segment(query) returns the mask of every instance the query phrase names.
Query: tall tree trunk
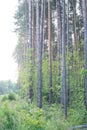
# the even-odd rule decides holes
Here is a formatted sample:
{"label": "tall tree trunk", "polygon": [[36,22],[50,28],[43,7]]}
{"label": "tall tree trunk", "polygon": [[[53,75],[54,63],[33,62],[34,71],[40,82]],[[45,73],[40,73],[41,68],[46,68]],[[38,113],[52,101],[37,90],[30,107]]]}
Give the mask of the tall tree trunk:
{"label": "tall tree trunk", "polygon": [[[69,0],[67,0],[67,59],[69,56],[70,47],[69,38]],[[69,77],[69,62],[67,62],[67,84],[66,82],[67,86],[67,103],[69,107],[70,99],[70,90]]]}
{"label": "tall tree trunk", "polygon": [[37,23],[38,21],[37,26],[37,41],[38,43],[37,42],[38,54],[37,52],[38,60],[38,107],[41,108],[42,108],[42,54],[43,40],[43,24],[44,10],[44,4],[43,0],[41,2],[41,14],[40,23],[40,27],[39,24],[39,0],[37,3]]}
{"label": "tall tree trunk", "polygon": [[24,32],[25,30],[24,37],[24,60],[26,63],[26,58],[27,46],[28,41],[27,32],[28,28],[27,30],[27,0],[24,1],[25,7],[23,8],[25,8],[24,12],[25,10],[25,29]]}
{"label": "tall tree trunk", "polygon": [[35,63],[35,17],[34,4],[34,0],[32,0],[32,55],[33,63]]}
{"label": "tall tree trunk", "polygon": [[52,102],[52,40],[51,37],[52,39],[51,33],[52,29],[52,25],[51,22],[52,24],[51,17],[51,5],[50,0],[48,0],[48,44],[49,58],[49,103],[51,106]]}
{"label": "tall tree trunk", "polygon": [[61,79],[61,60],[62,46],[62,26],[61,13],[61,7],[60,0],[56,0],[56,4],[57,16],[57,53],[58,67],[58,73],[59,79],[58,77],[59,81],[58,83],[60,86],[61,81],[60,77]]}
{"label": "tall tree trunk", "polygon": [[67,115],[67,103],[66,96],[67,98],[66,91],[66,54],[65,41],[66,41],[65,38],[65,0],[62,0],[62,101],[64,109],[64,116],[66,119]]}
{"label": "tall tree trunk", "polygon": [[72,7],[73,5],[73,25],[74,37],[75,49],[76,50],[77,50],[77,46],[78,40],[76,27],[76,2],[77,4],[76,0],[73,0],[72,5],[73,3]]}
{"label": "tall tree trunk", "polygon": [[32,0],[29,0],[29,99],[33,100],[32,99],[33,95],[32,80]]}
{"label": "tall tree trunk", "polygon": [[[45,27],[44,29],[45,23],[45,19],[46,21],[45,14],[45,10],[46,6],[45,8],[46,2],[45,0],[44,1],[44,17],[43,30],[43,54],[44,54],[45,50],[45,45],[44,47],[45,43],[45,34],[46,36],[45,31]],[[44,55],[43,55],[43,56],[44,56]]]}
{"label": "tall tree trunk", "polygon": [[[82,8],[83,12],[83,16],[84,28],[84,63],[85,69],[87,72],[87,9],[86,4],[87,6],[87,1],[86,0],[82,0],[82,6],[83,10]],[[87,109],[87,73],[85,76],[85,101],[86,111]]]}
{"label": "tall tree trunk", "polygon": [[29,49],[32,49],[32,0],[29,0]]}

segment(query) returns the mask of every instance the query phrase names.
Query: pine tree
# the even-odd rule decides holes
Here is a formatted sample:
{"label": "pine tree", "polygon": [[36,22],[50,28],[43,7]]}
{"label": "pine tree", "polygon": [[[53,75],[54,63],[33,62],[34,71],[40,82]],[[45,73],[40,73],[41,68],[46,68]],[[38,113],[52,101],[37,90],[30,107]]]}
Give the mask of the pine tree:
{"label": "pine tree", "polygon": [[[42,54],[43,40],[43,24],[44,18],[43,20],[44,14],[44,4],[43,0],[41,2],[41,15],[39,19],[39,0],[37,2],[37,45],[38,51],[37,51],[38,65],[38,107],[41,108],[42,106]],[[39,22],[40,23],[40,27],[39,24]],[[40,22],[39,21],[40,18]]]}
{"label": "pine tree", "polygon": [[48,45],[49,59],[49,104],[52,104],[52,34],[51,36],[52,32],[51,33],[52,30],[52,23],[51,19],[52,21],[51,12],[51,4],[50,0],[48,0]]}
{"label": "pine tree", "polygon": [[[87,8],[86,4],[87,6],[87,1],[86,0],[82,0],[83,14],[84,30],[84,63],[85,69],[87,72]],[[86,111],[87,109],[87,75],[85,75],[85,101]]]}
{"label": "pine tree", "polygon": [[67,115],[67,104],[66,99],[67,95],[65,94],[67,94],[66,91],[66,55],[65,42],[66,42],[65,37],[65,0],[62,0],[62,101],[64,109],[64,115],[66,119]]}

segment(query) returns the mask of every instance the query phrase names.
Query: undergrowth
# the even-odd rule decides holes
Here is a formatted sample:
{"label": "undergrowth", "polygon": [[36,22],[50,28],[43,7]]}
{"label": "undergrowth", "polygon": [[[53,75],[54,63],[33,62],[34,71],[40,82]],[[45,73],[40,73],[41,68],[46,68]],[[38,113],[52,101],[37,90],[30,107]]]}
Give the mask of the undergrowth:
{"label": "undergrowth", "polygon": [[[62,114],[62,111],[60,107],[61,106],[55,105],[55,104],[50,107],[46,105],[42,107],[44,108],[43,109],[39,109],[38,107],[33,104],[28,104],[24,101],[11,101],[7,100],[9,101],[2,102],[2,104],[0,108],[0,130],[71,130],[72,126],[77,124],[81,124],[83,122],[83,118],[82,116],[79,120],[80,115],[78,111],[77,113],[76,110],[70,110],[69,117],[66,119],[65,120]],[[75,115],[77,116],[75,119]],[[74,122],[77,121],[76,123]]]}

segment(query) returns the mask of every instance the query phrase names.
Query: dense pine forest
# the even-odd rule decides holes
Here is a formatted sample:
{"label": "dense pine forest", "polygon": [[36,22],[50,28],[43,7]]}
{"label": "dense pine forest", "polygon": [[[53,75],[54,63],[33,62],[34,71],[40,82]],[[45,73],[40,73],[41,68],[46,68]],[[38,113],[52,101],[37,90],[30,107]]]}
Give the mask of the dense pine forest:
{"label": "dense pine forest", "polygon": [[17,83],[12,90],[10,86],[11,91],[6,93],[0,93],[6,95],[2,95],[0,100],[1,104],[0,113],[0,130],[76,130],[87,129],[87,68],[87,0],[18,0],[18,6],[16,12],[14,16],[15,22],[15,32],[17,36],[18,41],[15,49],[13,55],[15,61],[18,65],[18,78]]}

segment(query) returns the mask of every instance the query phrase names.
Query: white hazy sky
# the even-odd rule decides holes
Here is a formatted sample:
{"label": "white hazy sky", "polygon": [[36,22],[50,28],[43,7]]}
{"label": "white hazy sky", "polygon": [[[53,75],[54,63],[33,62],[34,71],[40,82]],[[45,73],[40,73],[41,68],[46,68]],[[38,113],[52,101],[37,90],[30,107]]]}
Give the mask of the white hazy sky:
{"label": "white hazy sky", "polygon": [[17,75],[17,65],[14,60],[12,56],[12,54],[17,43],[17,40],[16,35],[17,34],[13,33],[14,27],[14,22],[13,24],[14,18],[13,18],[17,5],[17,1],[19,0],[0,0],[0,80],[7,80],[11,79],[13,81],[16,79]]}

